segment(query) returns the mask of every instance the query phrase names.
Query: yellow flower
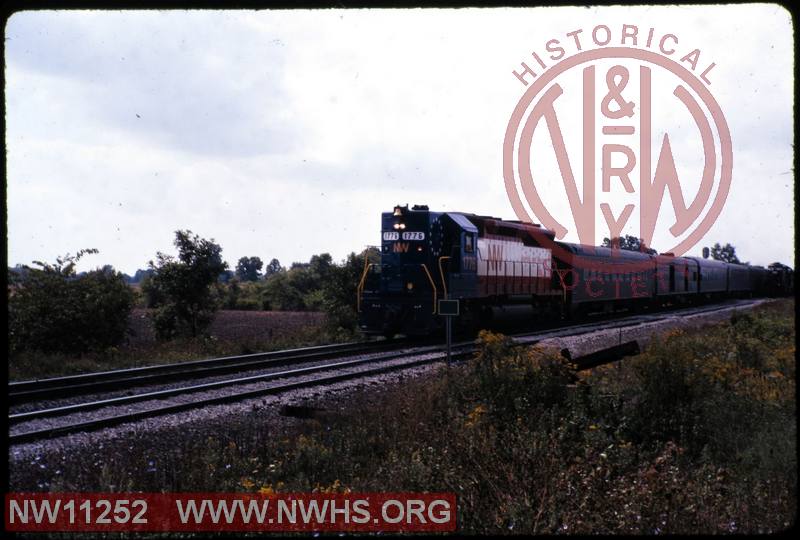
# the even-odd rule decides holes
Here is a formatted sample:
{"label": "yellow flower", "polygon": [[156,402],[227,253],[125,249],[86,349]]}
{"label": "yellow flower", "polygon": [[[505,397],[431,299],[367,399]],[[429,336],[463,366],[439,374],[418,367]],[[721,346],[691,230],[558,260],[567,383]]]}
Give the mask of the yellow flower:
{"label": "yellow flower", "polygon": [[482,404],[478,404],[468,415],[467,420],[465,423],[466,427],[470,427],[477,423],[480,419],[482,415],[486,412],[486,409]]}
{"label": "yellow flower", "polygon": [[246,489],[250,489],[255,486],[255,483],[249,478],[243,477],[240,482],[240,485]]}

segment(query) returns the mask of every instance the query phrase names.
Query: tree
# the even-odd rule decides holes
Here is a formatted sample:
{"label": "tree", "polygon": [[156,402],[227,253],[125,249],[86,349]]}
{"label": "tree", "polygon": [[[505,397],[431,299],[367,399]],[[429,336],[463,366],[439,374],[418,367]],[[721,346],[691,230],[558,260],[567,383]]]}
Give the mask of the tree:
{"label": "tree", "polygon": [[236,268],[236,276],[242,281],[257,281],[260,277],[260,272],[263,267],[263,261],[258,257],[241,257],[238,262]]}
{"label": "tree", "polygon": [[728,243],[723,246],[716,242],[710,250],[710,255],[712,259],[731,263],[740,264],[740,261],[736,255],[735,251],[735,247]]}
{"label": "tree", "polygon": [[160,339],[169,339],[178,335],[190,335],[194,337],[206,329],[218,307],[213,286],[221,273],[228,268],[221,256],[222,248],[212,240],[204,239],[188,230],[176,231],[174,244],[178,250],[178,258],[158,252],[156,262],[150,261],[149,265],[154,273],[141,285],[148,302],[148,306],[156,308],[154,319],[156,335]]}
{"label": "tree", "polygon": [[117,345],[124,340],[128,327],[128,321],[134,300],[134,293],[124,280],[123,275],[108,265],[79,275],[75,271],[75,264],[85,255],[98,253],[97,249],[85,249],[73,256],[69,254],[57,258],[55,265],[36,261],[32,263],[37,268],[25,266],[25,272],[17,274],[13,289],[9,295],[9,344],[12,353],[30,350],[76,354],[103,349]]}
{"label": "tree", "polygon": [[9,286],[13,286],[18,283],[24,280],[28,272],[28,267],[24,265],[18,264],[12,268],[8,267],[8,282]]}
{"label": "tree", "polygon": [[322,287],[322,307],[328,317],[328,327],[335,332],[353,332],[356,328],[358,316],[357,311],[357,292],[358,284],[364,270],[365,262],[376,263],[380,261],[380,252],[375,248],[368,248],[359,254],[351,253],[343,263],[332,267]]}
{"label": "tree", "polygon": [[312,256],[309,263],[309,269],[314,280],[323,281],[326,279],[334,265],[332,257],[329,253],[323,253],[321,254]]}
{"label": "tree", "polygon": [[140,283],[148,276],[152,274],[152,270],[148,269],[147,270],[143,269],[138,269],[133,276],[129,276],[127,280],[128,283]]}
{"label": "tree", "polygon": [[265,282],[263,291],[264,301],[264,308],[269,310],[292,311],[302,310],[306,308],[303,297],[303,293],[298,289],[293,278],[295,270],[277,273],[272,276]]}
{"label": "tree", "polygon": [[372,262],[378,262],[381,254],[373,247],[359,254],[351,253],[341,264],[334,263],[330,254],[326,253],[312,256],[308,263],[294,262],[289,269],[275,272],[263,283],[263,304],[265,309],[282,310],[323,310],[328,316],[328,326],[331,331],[340,334],[347,334],[355,330],[357,319],[356,300],[356,290],[365,266],[365,258]]}
{"label": "tree", "polygon": [[604,247],[616,248],[631,251],[637,251],[653,255],[657,255],[657,251],[646,245],[643,239],[628,235],[624,236],[626,237],[615,237],[611,239],[604,237],[602,245]]}
{"label": "tree", "polygon": [[218,281],[221,283],[228,283],[232,281],[235,276],[234,272],[230,270],[226,270],[219,274]]}
{"label": "tree", "polygon": [[274,258],[269,262],[266,268],[265,272],[265,276],[268,277],[284,270],[280,263],[278,259]]}

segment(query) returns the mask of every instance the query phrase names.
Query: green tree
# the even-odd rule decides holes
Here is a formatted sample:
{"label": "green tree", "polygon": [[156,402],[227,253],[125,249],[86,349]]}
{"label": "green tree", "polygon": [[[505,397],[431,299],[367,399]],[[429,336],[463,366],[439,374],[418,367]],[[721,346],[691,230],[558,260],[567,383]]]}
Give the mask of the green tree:
{"label": "green tree", "polygon": [[265,276],[268,277],[284,270],[280,263],[278,259],[274,258],[268,263],[265,272]]}
{"label": "green tree", "polygon": [[637,251],[653,255],[657,255],[657,251],[647,246],[643,239],[630,235],[625,235],[625,237],[615,237],[611,239],[607,237],[603,238],[602,247],[617,248],[630,251]]}
{"label": "green tree", "polygon": [[321,285],[329,276],[334,266],[334,263],[332,257],[329,253],[324,253],[319,255],[315,255],[311,257],[308,268],[311,273],[311,277],[313,280]]}
{"label": "green tree", "polygon": [[224,291],[223,300],[223,309],[234,310],[236,309],[241,295],[241,289],[238,277],[227,281]]}
{"label": "green tree", "polygon": [[123,275],[108,265],[79,275],[75,273],[75,264],[85,255],[98,253],[97,249],[85,249],[73,256],[68,254],[57,259],[55,264],[34,261],[32,268],[27,266],[15,276],[9,295],[9,345],[11,354],[25,350],[78,354],[106,348],[117,345],[124,340],[128,327],[128,320],[134,301],[134,292],[125,282]]}
{"label": "green tree", "polygon": [[352,253],[339,265],[333,266],[322,286],[322,307],[328,317],[328,324],[334,332],[350,332],[355,331],[357,323],[357,288],[366,263],[376,263],[380,261],[380,252],[375,248],[369,248],[358,254]]}
{"label": "green tree", "polygon": [[710,250],[711,259],[732,263],[741,264],[735,252],[735,247],[728,243],[723,246],[716,242]]}
{"label": "green tree", "polygon": [[365,257],[371,262],[379,262],[380,253],[373,247],[359,254],[351,253],[341,264],[334,263],[330,254],[326,253],[312,256],[308,263],[294,262],[288,270],[273,273],[263,284],[262,292],[264,308],[276,310],[323,310],[328,316],[329,329],[336,333],[347,333],[355,330],[357,320],[356,303],[356,290],[365,266]]}
{"label": "green tree", "polygon": [[236,268],[236,276],[242,281],[257,281],[260,277],[263,266],[263,261],[258,257],[241,257],[238,262]]}
{"label": "green tree", "polygon": [[233,271],[229,270],[225,270],[219,275],[218,280],[221,283],[228,283],[235,278],[235,274]]}
{"label": "green tree", "polygon": [[292,311],[296,311],[305,309],[303,294],[298,288],[293,278],[296,273],[295,269],[285,272],[280,272],[273,275],[265,282],[263,291],[264,301],[264,308],[269,310]]}
{"label": "green tree", "polygon": [[152,270],[148,269],[147,270],[141,269],[137,269],[134,275],[129,282],[135,283],[139,283],[143,281],[146,277],[152,274]]}
{"label": "green tree", "polygon": [[155,308],[154,321],[156,334],[159,339],[169,339],[179,335],[189,335],[194,337],[205,330],[210,323],[218,306],[214,286],[220,274],[228,268],[221,256],[222,248],[212,240],[204,239],[188,230],[176,231],[174,244],[178,250],[178,258],[158,252],[156,262],[150,261],[149,265],[154,274],[142,284],[142,289],[148,300],[148,305]]}

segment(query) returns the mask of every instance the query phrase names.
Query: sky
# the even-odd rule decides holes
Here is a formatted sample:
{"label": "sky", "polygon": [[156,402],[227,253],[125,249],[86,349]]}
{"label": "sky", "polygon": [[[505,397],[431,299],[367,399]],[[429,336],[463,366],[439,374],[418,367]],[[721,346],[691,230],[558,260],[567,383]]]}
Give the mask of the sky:
{"label": "sky", "polygon": [[[564,45],[567,57],[577,52],[566,34],[580,28],[586,41],[597,24],[607,25],[618,40],[624,23],[678,37],[678,54],[701,49],[700,68],[715,62],[709,88],[726,117],[733,143],[733,179],[721,216],[689,255],[714,242],[733,243],[741,259],[757,264],[794,261],[793,86],[792,18],[782,7],[761,4],[725,6],[473,9],[226,11],[32,11],[13,14],[5,27],[7,241],[9,266],[47,260],[88,247],[101,251],[80,261],[79,271],[109,264],[131,275],[161,252],[174,254],[174,230],[187,229],[218,242],[232,268],[241,256],[277,257],[285,266],[327,251],[337,260],[380,241],[380,214],[398,204],[428,204],[432,210],[459,211],[516,219],[503,181],[503,141],[511,114],[526,89],[513,74],[553,37]],[[677,165],[690,194],[699,177],[698,138],[669,104],[669,80],[654,78],[653,125],[658,139],[669,131]],[[550,212],[563,217],[569,210],[556,163],[541,150],[537,178]],[[569,149],[579,139],[580,117],[569,107],[559,112]],[[624,204],[631,196],[618,188],[601,199]],[[651,245],[663,252],[669,240],[661,230]],[[564,78],[565,95],[581,89]],[[637,234],[635,218],[622,233]],[[534,143],[542,142],[546,130],[536,130]],[[579,240],[573,226],[565,240]]]}

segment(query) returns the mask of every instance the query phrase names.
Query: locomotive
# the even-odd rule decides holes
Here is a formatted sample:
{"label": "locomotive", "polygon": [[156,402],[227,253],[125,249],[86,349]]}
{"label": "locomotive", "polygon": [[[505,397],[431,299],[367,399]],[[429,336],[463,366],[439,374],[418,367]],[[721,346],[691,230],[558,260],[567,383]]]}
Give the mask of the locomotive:
{"label": "locomotive", "polygon": [[360,331],[368,335],[427,335],[440,330],[443,320],[437,313],[437,300],[442,299],[459,299],[461,308],[457,323],[461,327],[485,327],[494,319],[520,317],[535,319],[569,318],[592,312],[642,308],[739,296],[778,296],[793,291],[793,270],[776,262],[768,268],[728,263],[696,257],[676,257],[669,253],[659,255],[556,241],[554,232],[535,224],[461,212],[434,212],[424,205],[404,205],[381,215],[381,263],[366,263],[357,288],[357,305]]}

